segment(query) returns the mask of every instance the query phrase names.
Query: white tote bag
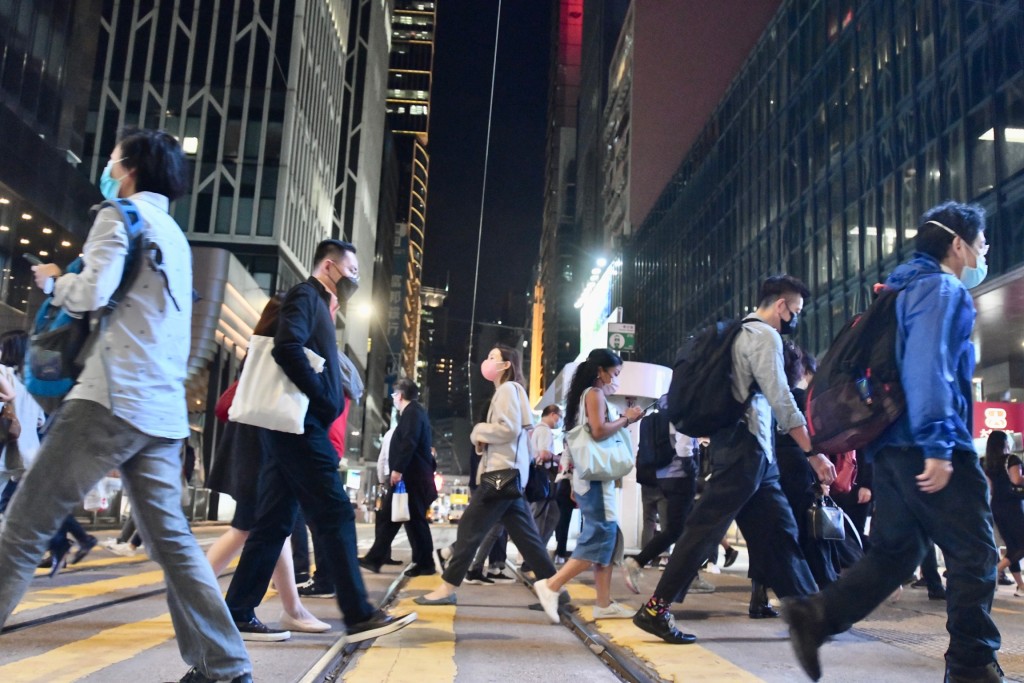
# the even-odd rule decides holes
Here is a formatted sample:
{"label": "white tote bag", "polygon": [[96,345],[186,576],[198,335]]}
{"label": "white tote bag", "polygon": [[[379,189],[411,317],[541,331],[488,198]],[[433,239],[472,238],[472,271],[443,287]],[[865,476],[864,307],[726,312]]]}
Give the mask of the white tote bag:
{"label": "white tote bag", "polygon": [[392,517],[391,522],[396,523],[407,522],[411,519],[410,515],[408,495],[406,490],[404,481],[399,481],[394,490],[392,496]]}
{"label": "white tote bag", "polygon": [[[304,433],[304,421],[309,405],[309,399],[287,376],[272,356],[274,341],[272,337],[254,335],[250,340],[248,352],[235,395],[229,411],[229,420],[240,423],[288,433],[299,434]],[[318,373],[323,371],[326,360],[307,348],[305,353],[314,371]]]}

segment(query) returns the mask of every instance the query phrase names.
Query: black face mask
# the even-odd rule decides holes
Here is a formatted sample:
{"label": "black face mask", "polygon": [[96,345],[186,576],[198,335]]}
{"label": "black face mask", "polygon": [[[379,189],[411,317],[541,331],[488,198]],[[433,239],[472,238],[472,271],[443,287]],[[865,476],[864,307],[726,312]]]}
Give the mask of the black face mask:
{"label": "black face mask", "polygon": [[358,289],[359,285],[358,279],[347,276],[338,280],[336,284],[337,294],[339,301],[346,302],[351,298]]}
{"label": "black face mask", "polygon": [[790,311],[792,317],[788,320],[780,320],[780,325],[779,332],[783,335],[791,335],[795,333],[798,323],[798,314]]}

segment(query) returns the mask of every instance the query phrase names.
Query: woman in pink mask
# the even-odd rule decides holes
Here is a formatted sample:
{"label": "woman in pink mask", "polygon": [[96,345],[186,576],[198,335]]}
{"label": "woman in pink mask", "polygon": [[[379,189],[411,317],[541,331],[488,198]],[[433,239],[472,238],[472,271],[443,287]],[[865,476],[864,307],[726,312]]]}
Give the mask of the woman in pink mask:
{"label": "woman in pink mask", "polygon": [[442,576],[443,582],[439,588],[413,601],[422,605],[456,605],[456,589],[463,581],[479,545],[489,530],[497,523],[502,523],[525,560],[541,579],[554,576],[555,568],[540,538],[529,507],[522,493],[528,474],[530,459],[528,430],[532,427],[533,419],[527,394],[522,385],[523,379],[518,350],[499,344],[491,350],[481,366],[481,374],[495,385],[495,390],[486,421],[476,424],[471,432],[471,439],[482,459],[477,474],[479,484],[460,520],[456,542]]}

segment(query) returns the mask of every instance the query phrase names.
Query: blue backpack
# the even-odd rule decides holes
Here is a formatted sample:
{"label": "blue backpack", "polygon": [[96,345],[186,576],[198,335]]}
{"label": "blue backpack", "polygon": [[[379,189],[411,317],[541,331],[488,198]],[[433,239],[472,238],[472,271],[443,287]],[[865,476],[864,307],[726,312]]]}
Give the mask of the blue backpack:
{"label": "blue backpack", "polygon": [[[112,207],[118,210],[128,235],[128,250],[120,283],[104,307],[96,312],[77,316],[54,304],[52,295],[46,298],[36,315],[29,341],[24,370],[24,382],[29,393],[36,397],[61,398],[69,392],[82,369],[88,352],[93,320],[97,321],[117,308],[140,271],[143,260],[144,225],[136,206],[128,199],[106,200],[95,208],[96,212],[105,207]],[[80,273],[84,265],[79,257],[67,266],[66,272]]]}

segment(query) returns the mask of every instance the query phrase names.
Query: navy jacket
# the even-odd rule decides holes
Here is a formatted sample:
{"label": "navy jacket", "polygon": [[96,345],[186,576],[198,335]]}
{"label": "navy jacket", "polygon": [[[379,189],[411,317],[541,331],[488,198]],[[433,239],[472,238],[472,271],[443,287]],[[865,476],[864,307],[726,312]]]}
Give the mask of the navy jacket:
{"label": "navy jacket", "polygon": [[422,405],[414,400],[403,410],[391,440],[388,461],[391,470],[401,472],[410,498],[415,496],[428,504],[438,497],[433,478],[435,467],[434,459],[431,450],[432,442],[431,429],[426,411]]}
{"label": "navy jacket", "polygon": [[[312,277],[288,290],[280,310],[277,331],[274,340],[273,357],[288,377],[311,400],[305,422],[315,421],[326,429],[340,416],[344,407],[344,398],[341,380],[335,326],[329,310],[330,295],[319,281]],[[303,348],[308,348],[326,360],[323,372],[316,374],[307,359]]]}
{"label": "navy jacket", "polygon": [[911,259],[894,270],[885,284],[901,291],[896,304],[898,331],[896,354],[908,409],[871,447],[872,454],[885,446],[922,448],[925,458],[951,459],[953,450],[974,451],[972,436],[972,401],[971,384],[974,368],[974,348],[970,339],[976,315],[971,294],[955,276],[942,271],[939,262],[925,254],[915,253]]}

